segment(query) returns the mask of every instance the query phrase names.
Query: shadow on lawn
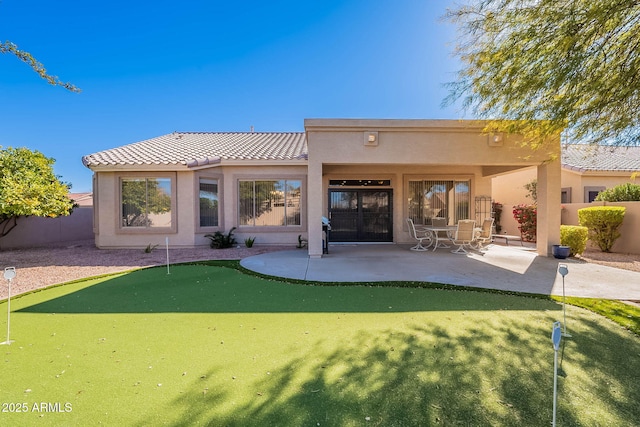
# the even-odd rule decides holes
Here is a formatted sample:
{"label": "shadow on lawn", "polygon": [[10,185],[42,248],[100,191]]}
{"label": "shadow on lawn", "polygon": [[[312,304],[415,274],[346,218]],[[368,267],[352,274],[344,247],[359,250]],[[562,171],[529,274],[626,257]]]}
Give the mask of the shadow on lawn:
{"label": "shadow on lawn", "polygon": [[559,310],[558,304],[548,299],[536,298],[526,298],[478,292],[460,292],[455,290],[404,288],[385,286],[313,286],[285,283],[244,274],[234,269],[201,265],[182,265],[173,267],[169,275],[164,268],[150,268],[111,278],[97,279],[97,283],[89,286],[85,283],[64,285],[61,289],[71,291],[63,296],[47,299],[47,292],[30,296],[42,300],[18,311],[25,312],[58,313],[146,313],[187,312],[208,313],[305,312],[382,312],[460,310]]}
{"label": "shadow on lawn", "polygon": [[[485,325],[461,324],[455,335],[439,327],[431,329],[415,324],[402,330],[362,331],[347,341],[337,343],[330,348],[321,342],[309,347],[305,355],[291,361],[263,378],[243,401],[235,401],[234,409],[216,410],[229,399],[223,386],[203,396],[201,383],[194,383],[192,389],[173,401],[179,420],[172,425],[266,426],[271,425],[312,426],[355,425],[378,426],[437,426],[444,425],[503,426],[541,426],[550,424],[552,417],[553,351],[548,337],[550,328],[545,324],[523,327],[522,323],[513,321],[496,324],[490,329]],[[633,425],[635,416],[639,413],[640,389],[639,383],[640,361],[635,357],[640,349],[637,341],[624,339],[622,330],[616,331],[580,319],[580,334],[568,343],[564,364],[568,375],[559,381],[558,423],[564,426],[595,425]],[[594,377],[573,375],[578,364]],[[606,413],[592,412],[591,404]],[[613,351],[608,344],[619,345]]]}

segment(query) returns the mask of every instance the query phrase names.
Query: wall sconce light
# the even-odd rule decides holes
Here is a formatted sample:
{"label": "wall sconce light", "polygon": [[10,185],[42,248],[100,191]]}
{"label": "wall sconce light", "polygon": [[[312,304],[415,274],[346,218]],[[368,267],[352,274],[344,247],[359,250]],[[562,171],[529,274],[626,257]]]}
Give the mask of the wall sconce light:
{"label": "wall sconce light", "polygon": [[378,144],[378,132],[376,131],[365,131],[364,134],[364,145],[367,146],[377,146]]}
{"label": "wall sconce light", "polygon": [[500,134],[489,134],[488,137],[488,145],[491,146],[495,147],[499,146],[503,146],[503,138],[504,140],[503,134],[499,133]]}

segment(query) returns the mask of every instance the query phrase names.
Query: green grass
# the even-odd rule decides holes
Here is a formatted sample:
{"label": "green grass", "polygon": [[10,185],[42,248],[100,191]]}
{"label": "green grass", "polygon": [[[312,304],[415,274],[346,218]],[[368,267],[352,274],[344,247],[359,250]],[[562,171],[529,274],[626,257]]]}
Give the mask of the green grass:
{"label": "green grass", "polygon": [[[0,347],[0,398],[5,410],[26,407],[26,413],[0,412],[0,425],[99,425],[144,426],[148,425],[303,426],[544,426],[552,420],[553,350],[550,337],[553,321],[562,320],[562,306],[554,300],[493,293],[411,287],[371,286],[313,286],[283,282],[244,274],[236,269],[207,265],[173,266],[170,276],[160,267],[60,286],[12,299],[11,336],[15,343]],[[568,327],[574,338],[563,340],[562,375],[559,380],[558,426],[637,426],[640,407],[640,337],[589,310],[567,305]],[[42,405],[57,412],[36,411]],[[0,314],[6,312],[6,304],[0,304]],[[3,318],[0,331],[7,329]]]}
{"label": "green grass", "polygon": [[[636,306],[624,303],[619,301],[600,299],[589,298],[567,297],[566,303],[587,309],[606,317],[631,331],[637,335],[640,335],[640,309]],[[555,300],[562,301],[562,297],[554,297]]]}

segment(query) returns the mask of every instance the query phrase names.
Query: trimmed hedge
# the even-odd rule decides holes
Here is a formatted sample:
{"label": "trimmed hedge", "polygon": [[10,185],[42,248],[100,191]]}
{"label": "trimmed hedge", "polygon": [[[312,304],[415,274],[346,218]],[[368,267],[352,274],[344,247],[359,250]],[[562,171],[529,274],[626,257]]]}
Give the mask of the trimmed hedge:
{"label": "trimmed hedge", "polygon": [[578,210],[579,224],[588,228],[588,238],[600,248],[602,252],[609,252],[615,242],[621,235],[619,229],[623,221],[626,209],[618,206],[603,206],[599,207],[591,207]]}
{"label": "trimmed hedge", "polygon": [[560,225],[560,244],[566,246],[570,246],[570,256],[580,255],[585,251],[588,237],[588,228],[583,226]]}
{"label": "trimmed hedge", "polygon": [[595,199],[597,201],[619,202],[630,201],[640,201],[640,185],[631,183],[625,183],[605,190],[599,193]]}

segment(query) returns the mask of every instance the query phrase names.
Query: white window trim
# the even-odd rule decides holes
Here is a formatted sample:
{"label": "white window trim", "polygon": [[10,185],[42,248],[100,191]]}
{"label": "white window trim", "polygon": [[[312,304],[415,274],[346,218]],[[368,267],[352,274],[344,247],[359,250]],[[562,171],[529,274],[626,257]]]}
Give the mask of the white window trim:
{"label": "white window trim", "polygon": [[[217,231],[222,231],[224,228],[224,181],[223,174],[215,174],[203,172],[204,173],[196,173],[194,181],[194,214],[195,228],[197,233],[209,233]],[[199,204],[200,180],[203,179],[210,179],[218,181],[218,226],[200,226],[200,208]]]}
{"label": "white window trim", "polygon": [[[177,178],[175,173],[143,172],[119,173],[115,179],[116,193],[118,196],[117,212],[115,216],[116,226],[116,234],[125,234],[129,235],[142,234],[165,234],[170,233],[175,234],[177,231],[177,223],[178,219],[176,198]],[[171,185],[171,227],[126,227],[122,225],[122,182],[126,179],[140,179],[143,178],[161,178],[170,179]]]}
{"label": "white window trim", "polygon": [[[307,188],[307,176],[298,174],[294,175],[281,174],[283,175],[270,175],[264,176],[248,175],[236,176],[234,182],[235,200],[236,198],[234,216],[238,231],[258,233],[261,232],[269,233],[288,232],[302,232],[306,231],[307,225],[307,204],[306,200]],[[282,180],[296,180],[301,182],[300,213],[300,225],[278,226],[267,226],[239,225],[240,206],[239,187],[241,181],[279,181]]]}

